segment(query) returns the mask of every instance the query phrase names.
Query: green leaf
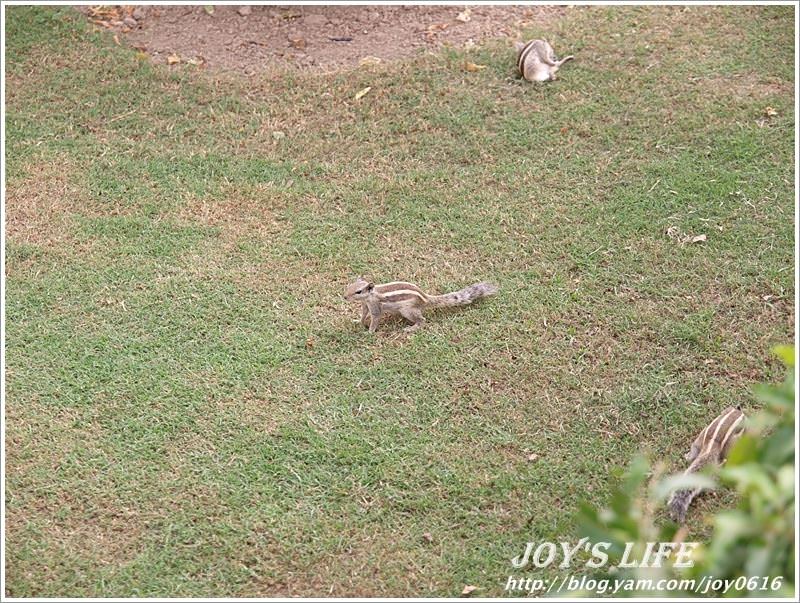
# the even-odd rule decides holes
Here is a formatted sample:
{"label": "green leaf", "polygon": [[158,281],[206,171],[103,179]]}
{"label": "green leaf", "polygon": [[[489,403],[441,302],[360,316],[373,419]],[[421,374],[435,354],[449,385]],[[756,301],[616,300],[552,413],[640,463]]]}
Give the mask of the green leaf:
{"label": "green leaf", "polygon": [[698,473],[692,473],[690,474],[678,474],[667,477],[657,484],[654,489],[654,495],[658,501],[664,501],[674,492],[679,490],[699,488],[708,489],[714,489],[716,486],[716,481],[707,475]]}
{"label": "green leaf", "polygon": [[794,495],[795,473],[795,468],[793,464],[787,464],[779,470],[777,478],[778,486],[785,497]]}
{"label": "green leaf", "polygon": [[735,466],[754,461],[758,456],[758,439],[754,436],[750,434],[745,434],[734,444],[729,453],[727,462],[727,466]]}
{"label": "green leaf", "polygon": [[726,480],[736,484],[737,490],[743,493],[757,493],[766,499],[775,499],[778,493],[776,485],[761,465],[754,463],[747,464],[723,469],[721,473]]}
{"label": "green leaf", "polygon": [[790,369],[795,366],[795,348],[791,345],[779,345],[772,348],[772,352],[781,359],[784,364]]}
{"label": "green leaf", "polygon": [[794,457],[794,438],[795,434],[793,426],[785,426],[777,429],[768,439],[765,444],[762,456],[762,460],[766,463],[773,466],[779,466],[792,461]]}
{"label": "green leaf", "polygon": [[712,547],[724,549],[730,546],[730,544],[741,536],[750,533],[754,524],[749,516],[739,511],[720,512],[714,519],[715,531],[715,537],[712,543]]}
{"label": "green leaf", "polygon": [[641,455],[637,455],[632,461],[627,474],[623,487],[626,492],[632,492],[641,487],[646,480],[650,469],[650,465],[647,459]]}
{"label": "green leaf", "polygon": [[771,557],[769,548],[765,547],[759,547],[757,548],[751,548],[745,566],[745,575],[750,576],[765,576],[770,574],[770,557]]}
{"label": "green leaf", "polygon": [[762,384],[758,384],[754,386],[754,392],[758,399],[767,404],[774,407],[781,412],[793,406],[794,401],[790,391],[786,389]]}

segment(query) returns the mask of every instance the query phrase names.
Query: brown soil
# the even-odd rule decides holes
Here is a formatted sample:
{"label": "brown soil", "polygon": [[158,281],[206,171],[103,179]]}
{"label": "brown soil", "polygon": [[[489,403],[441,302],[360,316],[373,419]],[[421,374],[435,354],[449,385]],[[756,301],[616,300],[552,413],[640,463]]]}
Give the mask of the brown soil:
{"label": "brown soil", "polygon": [[465,6],[215,6],[211,15],[201,6],[106,7],[101,8],[77,7],[97,25],[113,30],[121,44],[126,37],[129,44],[149,54],[156,63],[190,63],[240,72],[249,75],[283,66],[329,70],[356,65],[367,57],[376,57],[384,62],[442,46],[469,47],[487,38],[517,38],[523,28],[546,22],[562,14],[564,7],[520,6],[472,6],[464,17]]}

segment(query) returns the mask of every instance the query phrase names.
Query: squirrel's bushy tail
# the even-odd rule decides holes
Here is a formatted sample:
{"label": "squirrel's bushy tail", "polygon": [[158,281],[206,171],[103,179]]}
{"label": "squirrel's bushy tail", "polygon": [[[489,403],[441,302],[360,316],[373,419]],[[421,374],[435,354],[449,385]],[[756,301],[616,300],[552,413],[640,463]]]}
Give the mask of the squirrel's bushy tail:
{"label": "squirrel's bushy tail", "polygon": [[[691,503],[696,496],[701,493],[702,488],[694,488],[675,491],[667,504],[669,513],[676,522],[683,523],[688,509]],[[700,471],[704,466],[714,461],[711,455],[700,455],[690,465],[684,473],[689,474]]]}
{"label": "squirrel's bushy tail", "polygon": [[668,504],[669,513],[676,522],[683,523],[688,509],[693,499],[700,493],[701,489],[699,488],[688,490],[680,490],[674,493]]}
{"label": "squirrel's bushy tail", "polygon": [[480,282],[464,288],[458,291],[442,295],[434,296],[429,296],[429,301],[432,306],[441,307],[447,307],[467,305],[478,299],[495,294],[499,290],[496,285],[486,282]]}

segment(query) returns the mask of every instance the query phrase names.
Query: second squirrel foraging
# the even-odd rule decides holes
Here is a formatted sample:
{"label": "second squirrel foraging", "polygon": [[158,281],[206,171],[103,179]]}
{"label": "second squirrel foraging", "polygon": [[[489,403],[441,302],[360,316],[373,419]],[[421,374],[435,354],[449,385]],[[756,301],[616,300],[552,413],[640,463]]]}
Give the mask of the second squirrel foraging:
{"label": "second squirrel foraging", "polygon": [[563,63],[574,59],[571,55],[557,61],[552,47],[547,41],[536,39],[526,43],[518,42],[514,45],[518,51],[517,60],[517,68],[524,79],[533,82],[542,82],[556,79],[556,73]]}

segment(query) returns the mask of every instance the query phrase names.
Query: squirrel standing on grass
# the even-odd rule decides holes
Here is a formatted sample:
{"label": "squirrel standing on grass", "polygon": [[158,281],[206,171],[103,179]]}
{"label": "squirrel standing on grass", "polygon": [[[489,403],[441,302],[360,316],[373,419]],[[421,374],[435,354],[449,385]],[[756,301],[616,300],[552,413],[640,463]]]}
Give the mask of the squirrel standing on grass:
{"label": "squirrel standing on grass", "polygon": [[[688,474],[696,472],[711,463],[719,465],[724,462],[733,443],[743,433],[745,416],[739,408],[728,407],[704,429],[700,433],[694,441],[685,458],[692,462],[683,474]],[[701,492],[701,488],[696,488],[689,490],[681,490],[674,492],[668,503],[669,513],[676,521],[683,522],[689,506],[694,498]]]}
{"label": "squirrel standing on grass", "polygon": [[377,331],[381,317],[385,315],[398,314],[412,324],[404,330],[412,332],[423,326],[425,320],[421,312],[425,309],[435,307],[446,307],[467,305],[478,299],[495,294],[498,290],[497,286],[486,282],[476,283],[458,291],[441,295],[428,295],[412,283],[399,281],[376,285],[358,276],[355,282],[347,286],[344,297],[348,301],[359,301],[362,305],[361,323],[373,333]]}

